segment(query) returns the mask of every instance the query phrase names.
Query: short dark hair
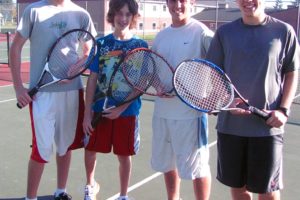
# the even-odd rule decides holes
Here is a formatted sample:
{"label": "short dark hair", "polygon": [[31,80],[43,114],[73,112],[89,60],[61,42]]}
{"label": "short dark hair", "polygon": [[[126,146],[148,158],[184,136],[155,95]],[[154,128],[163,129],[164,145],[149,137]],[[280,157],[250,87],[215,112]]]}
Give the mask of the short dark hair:
{"label": "short dark hair", "polygon": [[133,16],[133,18],[131,23],[129,27],[131,29],[135,27],[137,23],[137,18],[139,17],[138,8],[138,3],[135,1],[137,0],[110,0],[109,5],[109,9],[107,15],[107,21],[112,24],[113,27],[114,25],[114,18],[117,12],[121,10],[127,3],[129,11]]}

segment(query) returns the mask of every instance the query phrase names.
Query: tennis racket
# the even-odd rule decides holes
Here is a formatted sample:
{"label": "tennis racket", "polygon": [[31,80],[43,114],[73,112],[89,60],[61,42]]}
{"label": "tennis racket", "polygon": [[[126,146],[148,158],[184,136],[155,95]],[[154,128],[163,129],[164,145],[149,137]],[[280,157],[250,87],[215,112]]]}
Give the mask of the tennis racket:
{"label": "tennis racket", "polygon": [[[171,66],[159,55],[153,51],[149,49],[145,48],[136,48],[128,53],[122,58],[117,66],[116,70],[111,77],[109,85],[107,92],[100,92],[96,97],[95,102],[98,99],[104,98],[105,95],[113,99],[117,102],[115,107],[120,106],[124,104],[134,100],[143,94],[146,94],[154,96],[161,96],[165,95],[173,90],[173,86],[172,82],[173,72]],[[101,113],[96,113],[93,118],[92,125],[94,127],[100,119],[102,115]],[[109,109],[107,102],[109,98],[106,98],[103,109]]]}
{"label": "tennis racket", "polygon": [[[92,120],[91,124],[94,129],[101,118],[103,113],[105,113],[105,109],[106,110],[118,107],[133,101],[139,97],[143,94],[143,92],[136,89],[129,84],[126,79],[121,69],[121,64],[124,60],[126,54],[122,54],[118,63],[117,63],[113,66],[114,68],[111,76],[109,82],[107,89],[103,91],[104,90],[99,90],[96,94],[93,101],[96,106],[99,101],[104,101],[103,105],[102,110],[101,112],[95,112]],[[143,83],[144,87],[149,87],[151,82],[150,81],[146,81]],[[131,65],[134,66],[135,68],[135,65]]]}
{"label": "tennis racket", "polygon": [[[95,39],[91,33],[83,29],[73,29],[68,31],[58,38],[52,46],[49,51],[43,71],[36,86],[31,89],[28,93],[31,98],[42,88],[56,83],[65,80],[69,80],[73,79],[81,74],[85,71],[92,61],[95,56],[96,50],[96,43]],[[22,107],[18,102],[17,105],[20,109]],[[90,48],[90,51],[87,50]]]}
{"label": "tennis racket", "polygon": [[235,94],[241,99],[246,106],[252,113],[265,120],[269,119],[269,114],[257,108],[250,105],[245,99],[237,90],[227,75],[218,67],[212,63],[205,60],[199,59],[194,59],[190,60],[186,60],[179,65],[175,71],[173,79],[174,88],[176,93],[182,101],[191,107],[202,112],[211,113],[217,113],[223,110],[227,110],[240,109],[238,108],[229,108],[229,107],[233,100]]}

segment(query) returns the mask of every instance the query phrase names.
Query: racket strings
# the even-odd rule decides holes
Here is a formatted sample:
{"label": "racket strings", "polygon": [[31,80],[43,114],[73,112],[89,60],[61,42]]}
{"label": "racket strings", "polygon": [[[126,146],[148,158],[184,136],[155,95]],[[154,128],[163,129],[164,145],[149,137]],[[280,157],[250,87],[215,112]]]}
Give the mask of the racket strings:
{"label": "racket strings", "polygon": [[208,66],[203,63],[190,61],[183,63],[179,70],[176,71],[176,76],[174,82],[178,94],[190,104],[202,109],[209,111],[216,110],[223,108],[228,106],[232,99],[232,90],[230,85],[223,75],[213,68]]}
{"label": "racket strings", "polygon": [[161,58],[157,56],[156,56],[154,60],[155,60],[155,77],[154,77],[152,85],[155,89],[158,95],[160,95],[171,92],[173,89],[173,83],[172,85],[173,77],[173,72],[167,63]]}
{"label": "racket strings", "polygon": [[[84,48],[84,42],[89,42],[93,45],[93,40],[92,36],[82,31],[78,30],[78,31],[71,32],[60,39],[55,46],[50,55],[49,60],[49,69],[52,74],[59,79],[69,79],[83,72],[86,68],[85,64],[89,63],[93,56],[88,56],[84,55],[85,46]],[[90,55],[92,55],[95,50],[92,48]]]}
{"label": "racket strings", "polygon": [[108,96],[109,96],[116,102],[113,102],[117,104],[119,103],[123,103],[131,100],[135,98],[141,94],[141,91],[139,91],[135,89],[130,85],[128,83],[120,68],[119,69],[114,76],[110,86]]}
{"label": "racket strings", "polygon": [[148,89],[153,81],[154,71],[154,64],[152,59],[151,56],[148,51],[135,51],[137,52],[131,54],[127,56],[123,63],[121,64],[121,68],[125,78],[134,88],[136,88],[141,91],[144,92]]}
{"label": "racket strings", "polygon": [[172,82],[173,73],[167,63],[162,58],[151,51],[147,50],[139,50],[127,56],[125,61],[122,64],[123,72],[127,80],[131,85],[139,90],[148,94],[157,95],[166,93],[171,91],[173,87]]}

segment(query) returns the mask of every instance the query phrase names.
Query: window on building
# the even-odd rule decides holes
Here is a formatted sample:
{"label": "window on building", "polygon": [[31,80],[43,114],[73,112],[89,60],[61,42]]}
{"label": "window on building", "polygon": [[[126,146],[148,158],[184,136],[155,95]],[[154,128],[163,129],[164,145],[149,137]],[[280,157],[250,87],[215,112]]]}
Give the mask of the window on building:
{"label": "window on building", "polygon": [[156,11],[157,9],[156,5],[153,5],[153,11]]}
{"label": "window on building", "polygon": [[156,30],[156,23],[154,23],[156,22],[152,23],[152,29],[155,30]]}
{"label": "window on building", "polygon": [[139,7],[140,10],[143,10],[143,4],[140,4]]}
{"label": "window on building", "polygon": [[167,6],[165,5],[163,5],[163,12],[166,12],[167,10]]}
{"label": "window on building", "polygon": [[139,23],[139,30],[143,30],[143,23]]}

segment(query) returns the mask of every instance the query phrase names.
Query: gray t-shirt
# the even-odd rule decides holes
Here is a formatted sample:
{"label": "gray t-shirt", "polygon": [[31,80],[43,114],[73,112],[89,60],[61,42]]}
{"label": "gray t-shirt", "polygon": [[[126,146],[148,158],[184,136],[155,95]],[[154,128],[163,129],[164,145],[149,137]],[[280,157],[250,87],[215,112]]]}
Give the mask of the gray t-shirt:
{"label": "gray t-shirt", "polygon": [[[87,11],[70,1],[65,7],[59,7],[49,4],[47,0],[43,0],[38,2],[30,4],[25,10],[17,28],[17,31],[25,38],[29,38],[30,42],[30,88],[34,87],[38,81],[44,67],[49,49],[59,36],[71,29],[80,28],[90,31],[95,35],[97,35],[90,16]],[[41,89],[41,91],[53,92],[73,90],[79,89],[83,87],[80,76],[67,83],[58,83]]]}
{"label": "gray t-shirt", "polygon": [[[224,25],[218,29],[212,42],[206,58],[222,68],[229,76],[239,92],[248,100],[250,104],[261,109],[273,110],[279,107],[282,96],[284,74],[296,70],[299,66],[299,45],[294,31],[290,25],[269,16],[268,15],[265,21],[262,25],[245,25],[240,19]],[[273,128],[265,124],[265,121],[253,115],[244,116],[238,115],[234,115],[229,112],[221,112],[218,117],[217,130],[224,133],[242,136],[255,137],[275,135],[283,133],[283,127],[279,128]]]}

